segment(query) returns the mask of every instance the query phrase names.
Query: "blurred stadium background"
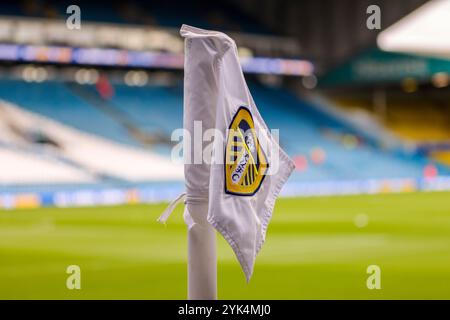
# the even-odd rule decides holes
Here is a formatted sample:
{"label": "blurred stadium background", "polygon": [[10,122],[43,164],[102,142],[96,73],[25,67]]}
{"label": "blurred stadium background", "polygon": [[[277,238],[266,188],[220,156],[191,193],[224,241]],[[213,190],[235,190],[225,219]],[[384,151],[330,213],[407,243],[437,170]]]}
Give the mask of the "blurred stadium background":
{"label": "blurred stadium background", "polygon": [[[281,194],[268,235],[268,242],[257,262],[254,279],[247,286],[229,249],[219,241],[219,298],[450,298],[450,103],[450,0],[353,1],[346,4],[329,0],[280,1],[266,0],[188,1],[129,1],[80,1],[1,1],[0,15],[0,298],[186,298],[185,227],[178,213],[165,229],[154,221],[167,202],[183,190],[183,167],[170,161],[172,131],[182,126],[183,42],[177,33],[182,23],[226,32],[236,40],[246,79],[260,111],[270,128],[280,128],[280,143],[296,162],[296,170]],[[82,272],[82,290],[67,291],[65,267],[72,264],[80,265]],[[382,291],[366,289],[366,267],[372,263],[382,267]],[[371,30],[366,26],[368,6],[375,4],[381,9],[381,30]],[[68,5],[75,4],[81,8],[81,30],[66,27]]]}

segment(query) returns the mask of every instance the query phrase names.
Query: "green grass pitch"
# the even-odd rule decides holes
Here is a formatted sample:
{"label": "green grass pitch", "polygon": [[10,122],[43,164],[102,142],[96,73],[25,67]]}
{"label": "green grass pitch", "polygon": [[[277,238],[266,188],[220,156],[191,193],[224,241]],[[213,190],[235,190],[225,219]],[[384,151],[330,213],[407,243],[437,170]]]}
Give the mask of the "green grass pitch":
{"label": "green grass pitch", "polygon": [[[432,299],[450,299],[450,193],[413,193],[403,194],[283,199],[278,201],[268,232],[266,243],[257,259],[253,277],[248,285],[231,250],[222,238],[218,235],[218,291],[220,299]],[[186,229],[181,216],[181,207],[175,211],[166,226],[157,223],[156,219],[166,204],[107,207],[58,209],[54,208],[0,211],[0,299],[185,299],[187,290],[186,267]],[[81,267],[81,290],[67,290],[66,285],[66,267],[74,264]],[[381,267],[381,290],[369,290],[366,286],[366,267],[373,264]],[[361,220],[358,228],[355,220]]]}

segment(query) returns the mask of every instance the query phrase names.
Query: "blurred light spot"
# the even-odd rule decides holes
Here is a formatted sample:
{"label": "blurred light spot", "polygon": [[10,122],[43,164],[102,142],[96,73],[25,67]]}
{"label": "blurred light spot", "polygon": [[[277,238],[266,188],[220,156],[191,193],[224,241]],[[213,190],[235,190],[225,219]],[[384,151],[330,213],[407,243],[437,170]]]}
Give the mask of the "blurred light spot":
{"label": "blurred light spot", "polygon": [[432,179],[437,177],[438,173],[438,171],[435,165],[433,164],[429,164],[425,166],[423,171],[423,175],[425,179]]}
{"label": "blurred light spot", "polygon": [[307,89],[314,89],[317,85],[317,79],[315,75],[310,75],[302,78],[302,82],[303,86]]}
{"label": "blurred light spot", "polygon": [[314,164],[318,165],[323,164],[326,158],[326,153],[323,149],[319,147],[316,147],[311,150],[311,159]]}
{"label": "blurred light spot", "polygon": [[34,67],[30,66],[28,66],[23,69],[22,74],[23,79],[27,82],[29,82],[33,81],[34,75],[34,71],[35,73]]}
{"label": "blurred light spot", "polygon": [[42,82],[46,80],[48,75],[48,74],[47,70],[43,67],[26,66],[22,71],[22,78],[27,82]]}
{"label": "blurred light spot", "polygon": [[296,170],[300,171],[304,171],[306,170],[308,166],[308,162],[306,157],[302,155],[298,155],[294,157],[293,160],[294,161]]}
{"label": "blurred light spot", "polygon": [[443,88],[448,86],[450,83],[450,78],[448,74],[444,72],[441,72],[434,74],[432,78],[432,83],[435,87],[439,88]]}
{"label": "blurred light spot", "polygon": [[35,76],[34,80],[37,82],[42,82],[46,80],[47,78],[47,71],[46,69],[42,67],[39,67],[35,69]]}
{"label": "blurred light spot", "polygon": [[99,77],[99,74],[97,70],[93,69],[88,69],[80,68],[75,74],[75,81],[80,84],[93,84],[97,82]]}
{"label": "blurred light spot", "polygon": [[357,214],[354,218],[354,222],[355,226],[359,228],[363,228],[367,226],[369,222],[369,218],[367,214]]}
{"label": "blurred light spot", "polygon": [[147,84],[148,82],[148,76],[146,72],[142,71],[137,71],[131,70],[126,73],[124,79],[125,83],[129,86],[143,86]]}
{"label": "blurred light spot", "polygon": [[238,47],[238,53],[239,57],[244,58],[253,57],[253,53],[252,50],[246,47]]}

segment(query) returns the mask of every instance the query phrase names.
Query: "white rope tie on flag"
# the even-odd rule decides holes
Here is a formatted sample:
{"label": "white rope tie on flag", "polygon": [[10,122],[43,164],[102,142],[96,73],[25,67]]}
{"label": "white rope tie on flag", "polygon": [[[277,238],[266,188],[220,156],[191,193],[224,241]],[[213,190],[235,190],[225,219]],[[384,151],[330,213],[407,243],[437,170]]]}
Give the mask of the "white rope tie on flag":
{"label": "white rope tie on flag", "polygon": [[[208,199],[207,195],[205,196],[195,196],[187,195],[186,191],[181,193],[181,194],[172,201],[170,202],[168,206],[163,212],[157,220],[159,222],[165,224],[175,208],[176,208],[183,200],[185,204],[197,204],[208,203]],[[192,218],[188,217],[188,220],[192,220]],[[189,227],[192,224],[188,223],[187,223]],[[186,212],[185,215],[185,221],[186,219]]]}
{"label": "white rope tie on flag", "polygon": [[185,204],[192,204],[197,205],[204,204],[208,204],[209,200],[209,198],[208,194],[198,193],[195,195],[194,195],[187,193],[186,196],[185,200]]}
{"label": "white rope tie on flag", "polygon": [[176,198],[171,202],[170,202],[168,206],[160,216],[157,220],[159,222],[165,224],[168,219],[177,205],[186,199],[186,192],[183,192]]}
{"label": "white rope tie on flag", "polygon": [[[208,204],[208,199],[207,195],[205,196],[199,195],[195,196],[189,195],[188,196],[186,192],[182,192],[179,196],[169,203],[168,207],[166,208],[157,220],[159,222],[165,224],[172,213],[179,204],[184,200],[184,204],[195,204],[193,205]],[[190,214],[186,207],[184,211],[183,216],[184,220],[188,227],[188,229],[192,228],[197,223]],[[206,216],[202,219],[201,224],[207,223],[206,220]]]}

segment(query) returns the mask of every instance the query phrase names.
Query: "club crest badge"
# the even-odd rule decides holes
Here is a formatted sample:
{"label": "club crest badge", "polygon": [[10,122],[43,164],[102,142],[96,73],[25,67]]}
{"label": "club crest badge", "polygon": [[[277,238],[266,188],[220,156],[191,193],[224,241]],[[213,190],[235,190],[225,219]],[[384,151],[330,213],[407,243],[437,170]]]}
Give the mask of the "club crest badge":
{"label": "club crest badge", "polygon": [[234,116],[229,128],[225,153],[225,192],[229,194],[244,196],[250,196],[255,194],[259,189],[267,172],[268,164],[266,156],[261,147],[255,131],[253,119],[249,109],[244,107],[240,107]]}

